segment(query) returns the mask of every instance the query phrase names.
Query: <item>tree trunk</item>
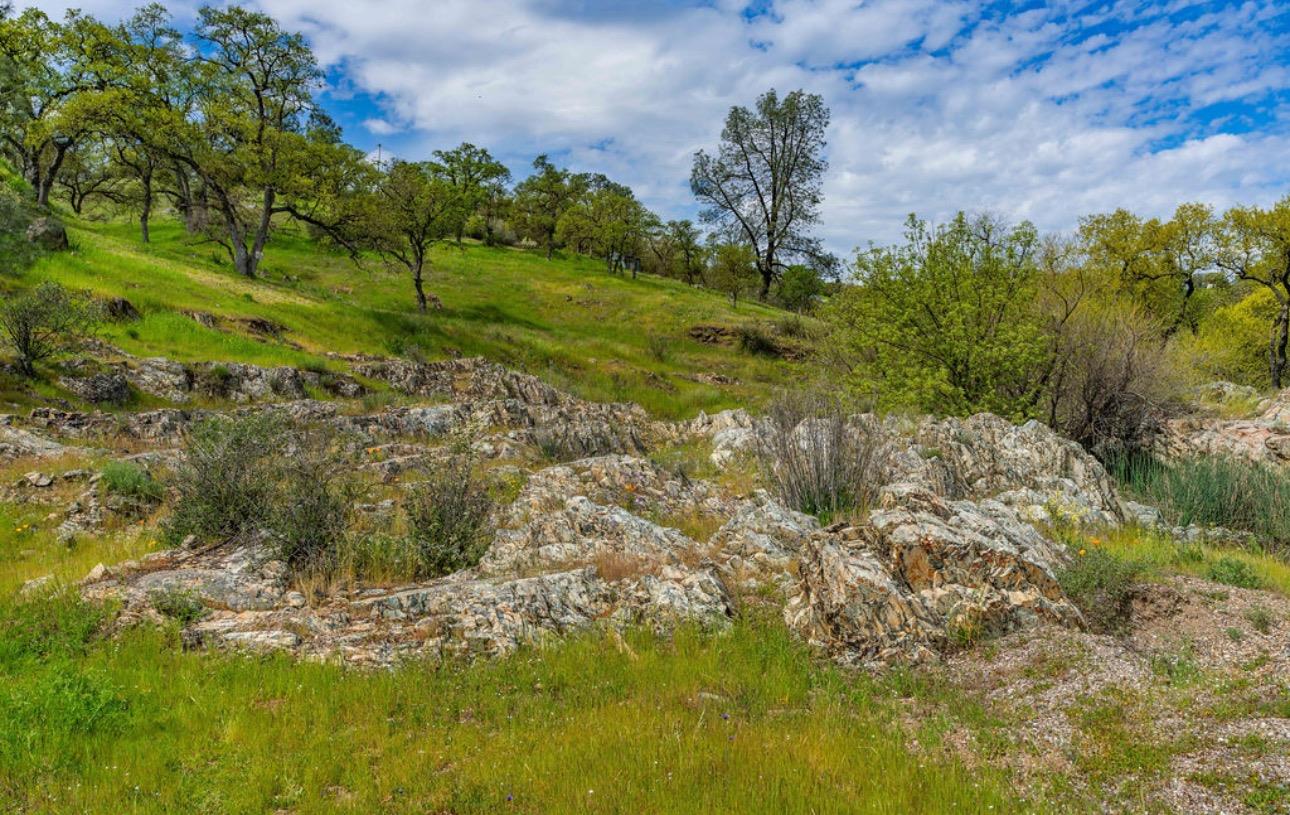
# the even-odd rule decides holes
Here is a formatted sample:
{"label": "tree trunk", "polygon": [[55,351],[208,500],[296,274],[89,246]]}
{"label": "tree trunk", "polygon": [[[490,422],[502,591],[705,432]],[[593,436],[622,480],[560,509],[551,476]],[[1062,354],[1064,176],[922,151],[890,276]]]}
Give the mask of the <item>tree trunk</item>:
{"label": "tree trunk", "polygon": [[142,243],[146,244],[150,243],[150,226],[151,194],[146,192],[141,208],[139,219]]}
{"label": "tree trunk", "polygon": [[768,300],[774,270],[773,259],[767,257],[762,263],[758,264],[758,269],[762,282],[759,292],[759,299],[764,302]]}
{"label": "tree trunk", "polygon": [[55,143],[55,157],[48,170],[39,180],[37,187],[37,206],[41,208],[47,208],[51,192],[59,171],[64,161],[67,151],[71,145],[67,141],[62,144]]}
{"label": "tree trunk", "polygon": [[270,231],[272,216],[272,208],[276,198],[275,190],[271,187],[267,187],[264,192],[262,204],[262,208],[250,252],[248,277],[255,277],[258,269],[258,264],[262,258],[264,249]]}
{"label": "tree trunk", "polygon": [[1274,325],[1269,347],[1270,370],[1273,388],[1280,390],[1283,386],[1283,378],[1287,362],[1287,347],[1290,342],[1290,296],[1281,301]]}
{"label": "tree trunk", "polygon": [[427,298],[423,286],[423,279],[422,268],[419,263],[413,271],[413,277],[419,311],[423,313],[427,312]]}
{"label": "tree trunk", "polygon": [[238,274],[248,278],[255,278],[255,270],[252,258],[245,245],[240,239],[236,239],[231,242],[234,267]]}
{"label": "tree trunk", "polygon": [[150,242],[150,216],[153,195],[151,169],[141,177],[141,182],[143,191],[139,218],[141,234],[141,241],[146,244]]}

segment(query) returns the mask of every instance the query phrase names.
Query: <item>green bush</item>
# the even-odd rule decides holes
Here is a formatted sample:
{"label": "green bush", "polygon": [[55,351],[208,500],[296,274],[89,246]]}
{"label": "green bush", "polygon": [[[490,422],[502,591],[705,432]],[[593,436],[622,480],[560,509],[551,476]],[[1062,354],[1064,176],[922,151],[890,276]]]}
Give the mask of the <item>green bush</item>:
{"label": "green bush", "polygon": [[1262,580],[1253,568],[1244,561],[1231,557],[1222,557],[1210,564],[1206,572],[1206,577],[1213,581],[1236,587],[1254,589],[1262,587]]}
{"label": "green bush", "polygon": [[761,324],[745,324],[737,327],[736,332],[738,345],[741,350],[749,354],[774,357],[780,354],[779,344]]}
{"label": "green bush", "polygon": [[338,548],[345,538],[351,521],[353,505],[357,497],[357,487],[342,465],[343,455],[336,445],[318,434],[296,434],[292,452],[281,461],[282,472],[269,520],[282,559],[296,572],[326,572],[334,568]]}
{"label": "green bush", "polygon": [[412,487],[404,501],[410,532],[418,553],[420,571],[427,576],[445,575],[476,565],[489,546],[489,517],[494,504],[486,488],[475,475],[473,458],[464,450],[457,450],[427,474],[426,480]]}
{"label": "green bush", "polygon": [[1059,584],[1066,595],[1080,610],[1093,631],[1113,633],[1122,629],[1129,616],[1134,589],[1145,570],[1144,565],[1136,561],[1117,558],[1099,549],[1081,550],[1057,576]]}
{"label": "green bush", "polygon": [[1268,360],[1267,334],[1277,307],[1271,290],[1260,287],[1238,302],[1220,307],[1200,323],[1197,333],[1183,333],[1178,340],[1177,353],[1202,380],[1223,380],[1265,388],[1271,384]]}
{"label": "green bush", "polygon": [[109,493],[145,503],[157,503],[162,499],[164,491],[161,484],[146,470],[131,462],[119,461],[111,461],[102,468],[100,482]]}
{"label": "green bush", "polygon": [[354,482],[348,477],[340,446],[322,434],[292,429],[276,414],[263,413],[234,418],[220,417],[201,423],[191,431],[183,465],[176,471],[175,486],[179,496],[174,512],[164,528],[172,544],[191,534],[203,538],[233,537],[259,529],[271,533],[282,558],[298,573],[330,569],[348,528],[356,493]]}
{"label": "green bush", "polygon": [[192,591],[177,589],[170,590],[157,590],[150,593],[149,602],[159,613],[178,622],[180,626],[185,626],[200,619],[205,616],[207,612],[206,608]]}
{"label": "green bush", "polygon": [[35,364],[80,350],[92,336],[102,319],[102,308],[85,292],[71,291],[53,282],[45,282],[29,292],[0,301],[0,341],[13,352],[19,370],[26,376],[35,376]]}
{"label": "green bush", "polygon": [[283,421],[273,414],[262,413],[239,418],[217,417],[199,423],[190,431],[184,461],[175,473],[174,486],[178,496],[173,514],[164,527],[170,543],[177,543],[190,534],[202,538],[231,537],[266,525],[272,516],[274,494],[278,487],[285,429]]}
{"label": "green bush", "polygon": [[1144,457],[1122,459],[1112,463],[1112,469],[1127,488],[1139,498],[1158,507],[1172,522],[1182,525],[1220,526],[1251,533],[1267,542],[1280,545],[1290,544],[1290,477],[1273,467],[1230,457],[1203,456],[1166,464]]}

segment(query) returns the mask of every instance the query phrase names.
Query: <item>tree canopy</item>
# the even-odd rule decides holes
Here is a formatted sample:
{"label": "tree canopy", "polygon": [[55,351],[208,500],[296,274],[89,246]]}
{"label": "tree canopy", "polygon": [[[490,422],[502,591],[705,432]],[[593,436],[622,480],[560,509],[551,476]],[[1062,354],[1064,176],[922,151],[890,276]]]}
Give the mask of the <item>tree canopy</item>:
{"label": "tree canopy", "polygon": [[828,166],[823,154],[830,115],[820,96],[796,90],[781,99],[773,89],[760,96],[752,110],[736,105],[728,114],[715,156],[701,150],[694,157],[690,188],[703,206],[702,218],[723,232],[726,238],[743,241],[753,249],[761,282],[761,295],[764,300],[774,282],[791,261],[823,256],[823,246],[809,231],[819,220],[823,176]]}

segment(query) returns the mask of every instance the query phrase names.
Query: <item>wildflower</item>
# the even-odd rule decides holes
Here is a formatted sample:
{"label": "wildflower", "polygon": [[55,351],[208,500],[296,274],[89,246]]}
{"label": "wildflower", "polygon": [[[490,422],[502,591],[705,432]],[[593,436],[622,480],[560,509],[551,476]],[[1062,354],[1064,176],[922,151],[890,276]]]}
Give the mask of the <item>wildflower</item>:
{"label": "wildflower", "polygon": [[1082,557],[1086,555],[1086,551],[1083,547],[1078,551],[1078,555]]}

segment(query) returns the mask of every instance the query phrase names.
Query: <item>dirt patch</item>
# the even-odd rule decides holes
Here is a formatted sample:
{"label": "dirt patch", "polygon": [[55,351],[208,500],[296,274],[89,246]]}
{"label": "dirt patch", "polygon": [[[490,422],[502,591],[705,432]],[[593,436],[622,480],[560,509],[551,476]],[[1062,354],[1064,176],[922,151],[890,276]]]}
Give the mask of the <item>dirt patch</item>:
{"label": "dirt patch", "polygon": [[[980,700],[1010,746],[1008,750],[970,750],[1016,773],[1020,786],[1042,789],[1064,786],[1115,811],[1172,811],[1192,813],[1254,813],[1290,811],[1290,599],[1266,592],[1233,588],[1186,576],[1143,586],[1134,598],[1132,618],[1124,635],[1112,636],[1047,627],[1017,633],[951,658],[939,671],[955,692]],[[964,733],[948,740],[971,741]]]}

